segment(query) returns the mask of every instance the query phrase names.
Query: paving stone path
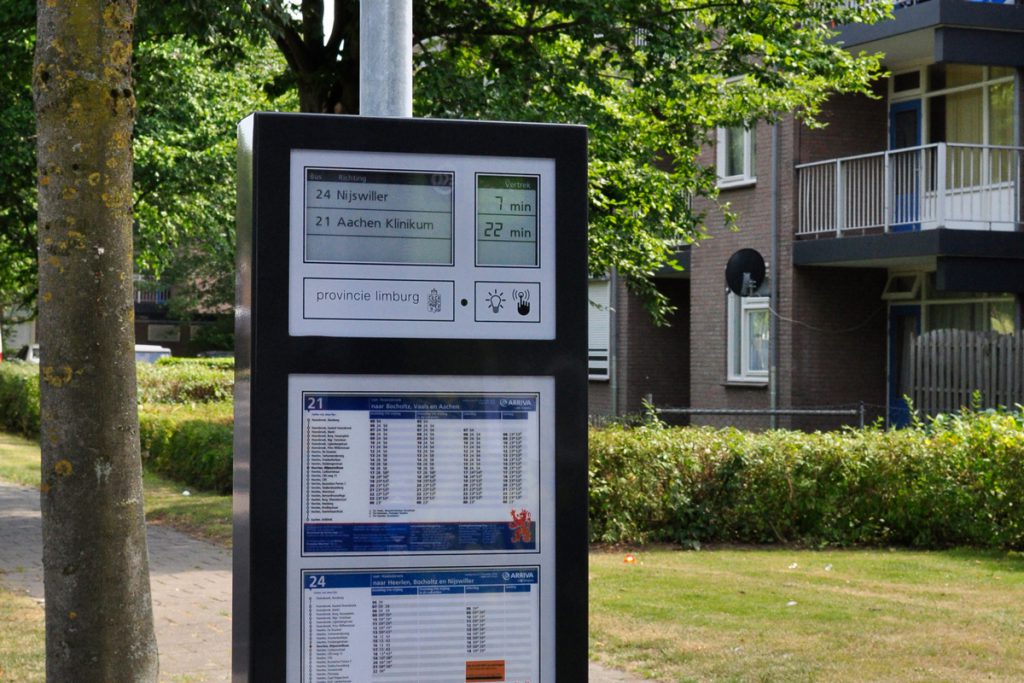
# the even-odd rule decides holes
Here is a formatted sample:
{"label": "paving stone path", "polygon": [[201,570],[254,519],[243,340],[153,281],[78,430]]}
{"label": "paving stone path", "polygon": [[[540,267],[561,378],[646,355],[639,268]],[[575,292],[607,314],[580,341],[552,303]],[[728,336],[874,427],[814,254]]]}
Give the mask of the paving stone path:
{"label": "paving stone path", "polygon": [[[161,683],[210,683],[230,680],[231,620],[231,552],[162,526],[150,525],[148,531],[152,595],[156,630],[161,662]],[[41,524],[38,492],[34,489],[0,482],[0,582],[9,588],[21,591],[42,602],[43,586],[41,555]],[[638,679],[591,664],[589,683],[644,683]]]}

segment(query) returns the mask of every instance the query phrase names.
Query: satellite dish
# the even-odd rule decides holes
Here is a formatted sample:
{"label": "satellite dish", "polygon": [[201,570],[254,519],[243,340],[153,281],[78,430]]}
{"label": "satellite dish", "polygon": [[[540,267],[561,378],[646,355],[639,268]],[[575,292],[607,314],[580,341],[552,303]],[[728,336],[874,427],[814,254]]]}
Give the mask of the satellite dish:
{"label": "satellite dish", "polygon": [[729,258],[726,268],[726,282],[730,291],[741,297],[752,296],[764,282],[766,273],[766,268],[764,260],[760,253],[753,249],[745,248],[736,252]]}

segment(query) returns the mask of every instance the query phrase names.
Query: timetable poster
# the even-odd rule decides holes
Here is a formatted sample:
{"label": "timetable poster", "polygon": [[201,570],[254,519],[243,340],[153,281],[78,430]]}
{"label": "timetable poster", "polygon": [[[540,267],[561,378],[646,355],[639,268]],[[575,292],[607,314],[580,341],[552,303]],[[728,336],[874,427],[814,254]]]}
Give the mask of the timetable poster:
{"label": "timetable poster", "polygon": [[451,683],[456,681],[521,683],[540,682],[539,568],[535,566],[505,566],[501,567],[390,571],[302,571],[302,683],[378,683]]}
{"label": "timetable poster", "polygon": [[538,376],[323,375],[294,374],[289,377],[287,662],[289,683],[384,682],[427,683],[455,681],[541,683],[555,680],[555,529],[554,378]]}
{"label": "timetable poster", "polygon": [[539,395],[526,393],[431,393],[303,391],[302,396],[302,426],[301,507],[303,555],[356,553],[537,552],[540,545],[537,524],[539,516]]}

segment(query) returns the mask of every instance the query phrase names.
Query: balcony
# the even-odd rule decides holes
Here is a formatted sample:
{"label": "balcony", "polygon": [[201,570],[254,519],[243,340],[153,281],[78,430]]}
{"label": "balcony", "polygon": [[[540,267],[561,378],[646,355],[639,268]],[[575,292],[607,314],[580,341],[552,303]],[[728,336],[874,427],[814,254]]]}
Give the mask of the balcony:
{"label": "balcony", "polygon": [[901,69],[929,62],[961,63],[1012,66],[1024,65],[1024,46],[1021,39],[1024,32],[1024,5],[1017,4],[1012,0],[895,0],[892,19],[872,24],[854,23],[840,27],[839,41],[850,51],[883,52],[886,67]]}
{"label": "balcony", "polygon": [[[896,9],[920,4],[931,0],[893,0],[892,3]],[[1016,4],[1016,0],[965,0],[968,2],[1009,5]]]}
{"label": "balcony", "polygon": [[170,297],[170,287],[156,283],[152,281],[144,276],[137,274],[133,276],[134,288],[134,303],[137,305],[161,306],[166,305]]}
{"label": "balcony", "polygon": [[[923,4],[933,0],[892,0],[892,4],[895,10]],[[954,0],[954,2],[964,2],[999,5],[1014,5],[1018,4],[1017,0]],[[846,5],[851,7],[862,6],[868,4],[860,0],[846,0]]]}
{"label": "balcony", "polygon": [[1020,188],[1024,148],[1014,147],[937,143],[928,145],[799,165],[796,167],[798,192],[796,236],[802,237],[920,231],[943,227],[958,230],[1015,231],[1021,220],[1021,199]]}

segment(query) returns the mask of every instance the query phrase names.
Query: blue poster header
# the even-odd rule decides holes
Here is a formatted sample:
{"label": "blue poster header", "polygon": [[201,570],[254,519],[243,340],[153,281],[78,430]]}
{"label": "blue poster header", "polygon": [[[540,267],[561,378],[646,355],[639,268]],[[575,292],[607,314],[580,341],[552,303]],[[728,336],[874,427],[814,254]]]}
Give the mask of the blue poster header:
{"label": "blue poster header", "polygon": [[303,393],[303,408],[307,411],[356,411],[387,414],[396,417],[414,416],[435,418],[457,415],[465,419],[464,413],[477,413],[489,417],[509,413],[537,412],[537,395],[383,395],[377,396],[319,393]]}
{"label": "blue poster header", "polygon": [[303,585],[308,590],[343,588],[371,588],[374,594],[437,594],[455,592],[518,592],[538,583],[539,567],[504,567],[482,570],[387,572],[327,572],[323,573],[308,571],[303,573]]}
{"label": "blue poster header", "polygon": [[536,522],[531,521],[525,526],[529,533],[523,534],[508,522],[368,523],[304,523],[303,528],[303,552],[311,554],[366,552],[387,552],[396,553],[474,551],[534,551],[538,548]]}

